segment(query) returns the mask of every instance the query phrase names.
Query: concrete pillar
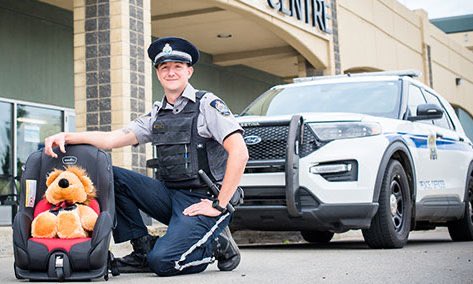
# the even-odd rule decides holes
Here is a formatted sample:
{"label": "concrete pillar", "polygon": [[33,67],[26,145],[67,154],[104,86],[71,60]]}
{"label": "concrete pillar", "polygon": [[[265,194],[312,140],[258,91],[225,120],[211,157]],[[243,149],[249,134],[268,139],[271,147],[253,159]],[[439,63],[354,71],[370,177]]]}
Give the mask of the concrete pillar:
{"label": "concrete pillar", "polygon": [[331,43],[333,51],[333,68],[335,72],[334,74],[337,75],[341,74],[341,68],[340,49],[339,45],[338,28],[337,4],[337,0],[331,0],[330,8],[330,12],[332,23],[332,41]]}
{"label": "concrete pillar", "polygon": [[423,70],[422,69],[423,77],[423,83],[433,88],[433,80],[432,69],[431,52],[430,33],[429,26],[430,22],[428,18],[428,14],[425,10],[420,9],[414,11],[418,16],[420,21],[421,31],[422,46],[422,50]]}
{"label": "concrete pillar", "polygon": [[[78,131],[92,130],[107,131],[123,128],[128,122],[150,110],[152,97],[151,92],[151,64],[146,55],[146,48],[150,44],[151,32],[150,0],[74,0],[74,67],[75,105]],[[135,170],[142,173],[146,173],[145,166],[147,146],[127,147],[112,150],[112,160],[115,165]]]}
{"label": "concrete pillar", "polygon": [[[298,61],[298,77],[308,77],[315,76],[332,75],[330,74],[324,74],[324,70],[317,69],[312,66],[303,56],[300,55],[297,57]],[[329,69],[325,69],[326,73]]]}
{"label": "concrete pillar", "polygon": [[340,50],[339,46],[338,35],[337,5],[337,0],[327,0],[323,2],[325,6],[325,13],[327,13],[329,21],[328,22],[329,27],[327,31],[332,35],[328,40],[328,48],[326,53],[328,60],[328,64],[325,69],[318,69],[313,66],[308,60],[301,55],[298,56],[298,77],[317,76],[332,75],[341,74]]}

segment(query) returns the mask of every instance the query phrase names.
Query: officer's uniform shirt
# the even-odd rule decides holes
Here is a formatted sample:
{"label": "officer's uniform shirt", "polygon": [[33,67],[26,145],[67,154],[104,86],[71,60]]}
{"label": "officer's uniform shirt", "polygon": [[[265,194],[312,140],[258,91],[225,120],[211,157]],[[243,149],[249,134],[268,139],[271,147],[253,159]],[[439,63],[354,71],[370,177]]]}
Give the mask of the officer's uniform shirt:
{"label": "officer's uniform shirt", "polygon": [[[222,145],[225,138],[229,135],[237,131],[243,133],[243,130],[223,101],[211,93],[206,93],[202,98],[200,102],[199,112],[197,124],[198,133],[201,137],[208,138],[212,138]],[[135,135],[139,144],[144,144],[152,141],[152,125],[156,120],[158,111],[164,104],[164,109],[172,110],[175,115],[182,111],[189,101],[196,102],[196,90],[188,83],[183,93],[176,101],[174,105],[168,103],[164,103],[165,96],[161,102],[155,102],[151,112],[136,119],[128,124],[127,128],[131,130]]]}

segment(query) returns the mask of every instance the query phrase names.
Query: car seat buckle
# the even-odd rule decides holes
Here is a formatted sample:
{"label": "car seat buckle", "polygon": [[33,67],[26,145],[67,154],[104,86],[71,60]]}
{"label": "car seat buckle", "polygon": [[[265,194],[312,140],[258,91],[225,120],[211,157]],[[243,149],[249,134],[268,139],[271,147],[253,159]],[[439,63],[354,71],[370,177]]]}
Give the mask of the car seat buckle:
{"label": "car seat buckle", "polygon": [[60,256],[56,256],[55,263],[55,267],[58,268],[63,268],[64,266],[64,261],[63,257],[59,255]]}

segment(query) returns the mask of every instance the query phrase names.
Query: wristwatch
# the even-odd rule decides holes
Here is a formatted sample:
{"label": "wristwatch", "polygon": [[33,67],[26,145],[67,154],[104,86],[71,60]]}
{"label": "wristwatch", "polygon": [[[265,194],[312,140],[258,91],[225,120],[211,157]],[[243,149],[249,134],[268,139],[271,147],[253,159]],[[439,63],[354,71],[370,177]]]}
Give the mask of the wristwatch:
{"label": "wristwatch", "polygon": [[212,207],[216,209],[222,213],[222,214],[226,212],[227,210],[227,208],[224,208],[219,205],[219,201],[220,200],[217,199],[213,200],[212,205]]}

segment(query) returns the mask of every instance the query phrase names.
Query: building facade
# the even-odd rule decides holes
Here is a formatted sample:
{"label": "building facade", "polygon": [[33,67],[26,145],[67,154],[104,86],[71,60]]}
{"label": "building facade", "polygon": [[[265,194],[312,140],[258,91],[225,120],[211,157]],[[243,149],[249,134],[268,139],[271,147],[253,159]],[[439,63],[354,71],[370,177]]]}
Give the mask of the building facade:
{"label": "building facade", "polygon": [[[123,127],[131,120],[149,110],[153,101],[162,99],[162,94],[145,51],[153,38],[173,35],[187,38],[198,46],[203,54],[191,83],[197,88],[211,91],[223,98],[234,112],[238,113],[250,102],[269,87],[300,77],[387,70],[416,69],[422,72],[421,80],[444,96],[457,110],[467,132],[473,136],[473,52],[461,41],[473,31],[467,24],[461,31],[462,35],[445,33],[430,22],[425,11],[411,11],[395,0],[95,0],[0,0],[0,105],[0,140],[0,195],[4,196],[14,191],[12,177],[21,173],[21,167],[30,152],[41,147],[45,137],[58,131],[111,130]],[[113,164],[145,173],[145,161],[153,154],[150,145],[112,150]]]}

